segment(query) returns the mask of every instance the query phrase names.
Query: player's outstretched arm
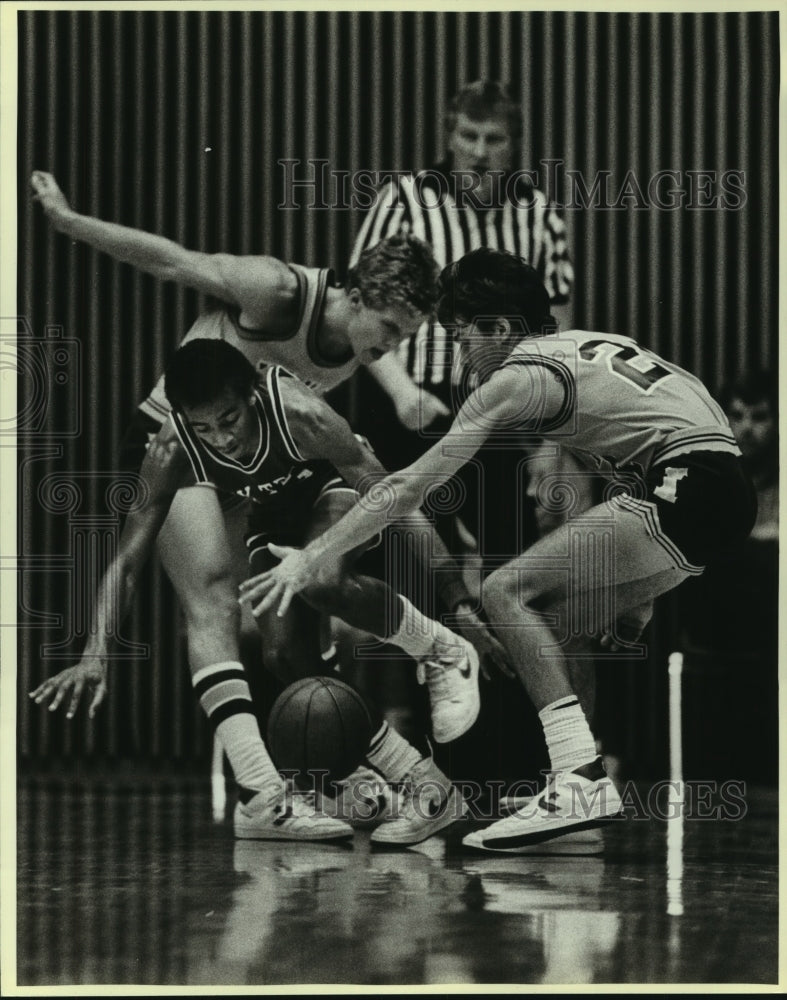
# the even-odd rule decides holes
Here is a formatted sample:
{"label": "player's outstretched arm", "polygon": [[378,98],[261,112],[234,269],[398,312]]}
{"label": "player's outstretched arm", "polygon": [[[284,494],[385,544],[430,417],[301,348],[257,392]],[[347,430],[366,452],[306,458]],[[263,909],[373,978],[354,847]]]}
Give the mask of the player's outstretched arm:
{"label": "player's outstretched arm", "polygon": [[370,373],[390,397],[394,405],[398,419],[408,430],[418,430],[428,427],[438,417],[449,415],[450,411],[438,397],[419,386],[412,380],[398,356],[393,352],[389,352],[378,361],[368,367]]}
{"label": "player's outstretched arm", "polygon": [[[518,386],[518,372],[512,370],[498,373],[487,384],[474,392],[462,407],[448,435],[407,468],[391,473],[374,483],[344,517],[302,550],[290,553],[273,569],[250,579],[241,587],[244,601],[262,601],[255,608],[255,615],[277,606],[279,615],[285,614],[293,596],[310,583],[319,579],[320,566],[326,561],[334,560],[380,532],[392,521],[401,518],[422,506],[428,493],[448,480],[482,445],[490,433],[502,426],[509,426],[514,413],[522,412],[516,393]],[[345,463],[342,455],[335,451],[326,456],[347,476],[354,474],[352,464]],[[447,440],[458,448],[444,447]],[[351,479],[351,484],[357,487],[362,483]]]}
{"label": "player's outstretched arm", "polygon": [[210,254],[189,250],[167,238],[78,213],[72,208],[52,175],[43,171],[34,171],[31,177],[34,200],[38,201],[55,229],[74,240],[82,242],[120,262],[128,264],[165,281],[171,281],[197,290],[240,308],[245,323],[264,325],[271,300],[285,283],[296,281],[281,262],[265,256],[238,257],[225,254]]}
{"label": "player's outstretched arm", "polygon": [[84,692],[91,695],[87,713],[93,719],[107,692],[108,641],[116,633],[130,607],[139,574],[151,552],[156,538],[165,520],[174,494],[185,481],[185,457],[177,454],[165,428],[151,445],[140,471],[141,477],[147,488],[148,495],[140,509],[129,513],[120,541],[118,554],[110,564],[99,586],[91,614],[92,629],[80,662],[47,679],[29,694],[36,704],[48,703],[49,711],[55,711],[65,700],[67,718],[73,718]]}

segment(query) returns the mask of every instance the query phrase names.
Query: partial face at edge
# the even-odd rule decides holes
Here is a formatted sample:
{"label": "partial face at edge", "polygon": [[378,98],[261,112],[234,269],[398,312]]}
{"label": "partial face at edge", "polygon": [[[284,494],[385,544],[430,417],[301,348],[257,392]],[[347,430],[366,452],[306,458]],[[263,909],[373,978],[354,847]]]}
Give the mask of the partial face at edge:
{"label": "partial face at edge", "polygon": [[734,436],[743,454],[748,458],[759,458],[773,445],[776,435],[776,421],[768,400],[763,400],[749,404],[734,396],[729,405],[727,415]]}

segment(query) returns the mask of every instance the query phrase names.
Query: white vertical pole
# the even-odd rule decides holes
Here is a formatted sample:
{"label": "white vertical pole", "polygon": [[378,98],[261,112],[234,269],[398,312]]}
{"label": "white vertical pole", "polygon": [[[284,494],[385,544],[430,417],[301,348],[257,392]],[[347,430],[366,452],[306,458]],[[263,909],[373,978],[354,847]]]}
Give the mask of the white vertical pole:
{"label": "white vertical pole", "polygon": [[669,655],[668,664],[669,686],[669,733],[671,793],[669,799],[667,826],[667,914],[680,917],[684,911],[682,899],[683,856],[684,787],[682,769],[682,687],[683,655],[680,651]]}
{"label": "white vertical pole", "polygon": [[211,772],[212,810],[214,822],[223,822],[225,815],[227,796],[223,764],[224,760],[224,750],[218,734],[214,735]]}
{"label": "white vertical pole", "polygon": [[670,756],[670,780],[674,782],[682,782],[682,688],[683,654],[679,652],[673,652],[669,657],[668,663],[669,683],[669,734]]}

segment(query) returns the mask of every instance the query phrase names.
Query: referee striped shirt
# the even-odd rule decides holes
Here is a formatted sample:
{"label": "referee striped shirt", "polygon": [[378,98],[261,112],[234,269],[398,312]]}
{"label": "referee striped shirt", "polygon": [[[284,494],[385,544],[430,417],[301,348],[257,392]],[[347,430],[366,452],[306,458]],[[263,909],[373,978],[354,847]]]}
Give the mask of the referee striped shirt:
{"label": "referee striped shirt", "polygon": [[[375,204],[364,219],[355,244],[352,261],[353,265],[361,252],[398,231],[408,231],[429,243],[441,268],[479,247],[508,250],[523,257],[538,270],[555,306],[567,302],[571,294],[573,274],[564,222],[542,192],[523,181],[513,187],[512,196],[502,199],[499,207],[482,209],[464,203],[460,206],[453,194],[442,180],[451,178],[448,163],[417,174],[400,175],[379,189]],[[414,381],[449,402],[455,347],[440,324],[424,324],[417,334],[399,346],[400,357]]]}

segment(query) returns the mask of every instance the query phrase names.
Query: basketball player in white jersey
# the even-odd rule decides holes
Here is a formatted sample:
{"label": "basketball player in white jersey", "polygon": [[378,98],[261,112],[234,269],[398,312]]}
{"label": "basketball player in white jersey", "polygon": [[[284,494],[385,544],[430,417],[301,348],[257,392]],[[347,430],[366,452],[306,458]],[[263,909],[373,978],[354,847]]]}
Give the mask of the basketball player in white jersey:
{"label": "basketball player in white jersey", "polygon": [[[128,514],[118,551],[102,582],[91,619],[93,627],[80,663],[43,682],[30,696],[54,710],[67,698],[67,715],[72,717],[84,692],[91,691],[90,714],[100,706],[107,689],[108,639],[128,612],[140,572],[179,490],[198,483],[250,498],[247,543],[250,564],[259,572],[275,562],[268,552],[270,543],[303,544],[321,533],[350,507],[365,479],[385,474],[380,464],[339,415],[311,390],[279,366],[268,366],[262,378],[242,353],[221,340],[195,338],[176,352],[166,371],[166,395],[173,407],[168,421],[149,447],[140,471],[146,486],[146,504]],[[417,660],[425,676],[439,668],[442,688],[450,688],[451,697],[432,697],[433,733],[439,743],[455,739],[471,726],[478,714],[477,681],[478,657],[471,645],[435,621],[430,621],[381,581],[354,573],[352,563],[365,546],[349,557],[343,555],[324,569],[323,580],[291,607],[286,623],[275,615],[258,616],[266,664],[285,685],[320,670],[319,615],[335,616],[402,649]],[[241,664],[218,662],[196,672],[192,681],[201,703],[227,751],[241,790],[234,831],[241,837],[320,839],[347,835],[351,829],[300,801],[290,817],[280,810],[284,787],[262,743]],[[379,719],[366,759],[385,780],[408,788],[398,810],[371,835],[379,843],[411,844],[432,835],[465,814],[463,800],[444,773]]]}
{"label": "basketball player in white jersey", "polygon": [[[382,513],[362,501],[339,522],[302,551],[274,548],[274,554],[285,557],[277,567],[244,584],[244,596],[258,612],[286,608],[293,594],[318,577],[321,563],[376,533],[389,517],[398,517],[421,503],[426,492],[454,474],[492,432],[532,430],[544,439],[560,441],[591,468],[611,477],[605,500],[547,535],[485,580],[482,602],[542,720],[552,769],[545,790],[511,815],[465,837],[464,844],[482,849],[518,853],[561,835],[593,827],[620,813],[621,800],[596,753],[594,739],[571,684],[568,661],[555,622],[564,624],[586,606],[602,610],[599,625],[611,640],[619,639],[616,622],[643,620],[642,608],[749,535],[756,516],[756,498],[725,414],[698,379],[623,336],[581,331],[556,332],[547,292],[535,270],[513,254],[480,248],[443,270],[439,316],[455,330],[466,376],[475,387],[459,411],[449,434],[409,467],[385,479],[394,502]],[[572,552],[580,554],[576,565],[566,561]]]}

